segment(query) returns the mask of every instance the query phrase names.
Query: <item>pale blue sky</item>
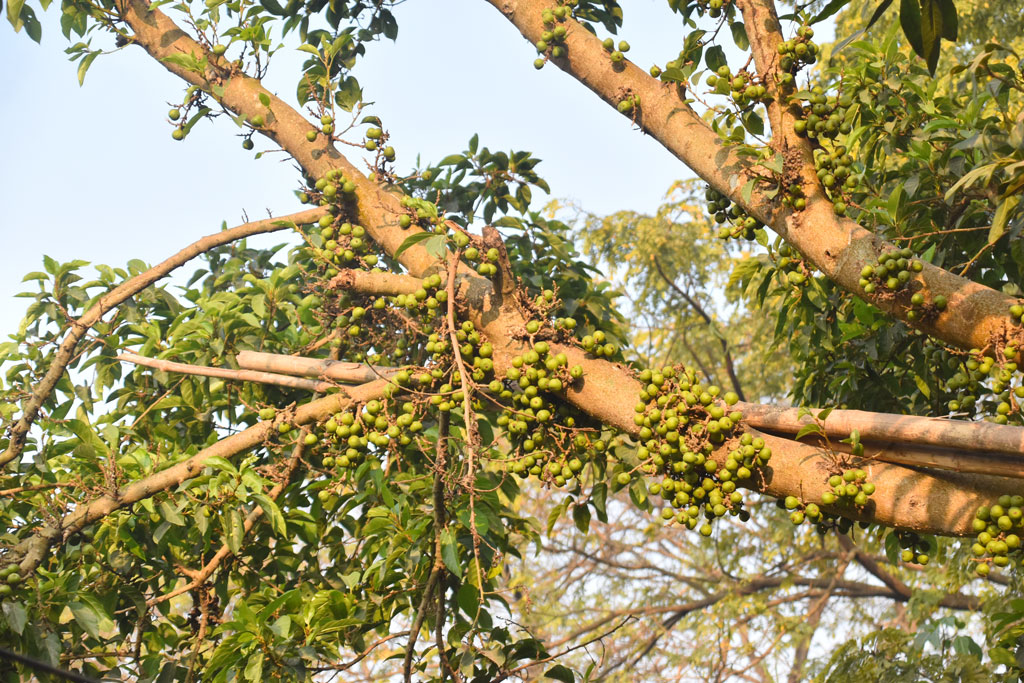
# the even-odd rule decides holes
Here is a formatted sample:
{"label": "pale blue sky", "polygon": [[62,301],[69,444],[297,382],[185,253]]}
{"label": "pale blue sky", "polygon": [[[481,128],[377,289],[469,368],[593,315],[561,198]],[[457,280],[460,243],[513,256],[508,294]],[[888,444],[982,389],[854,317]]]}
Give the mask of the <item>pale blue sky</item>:
{"label": "pale blue sky", "polygon": [[[25,272],[41,269],[42,255],[122,266],[132,257],[155,263],[200,236],[216,231],[224,219],[230,225],[265,216],[268,209],[278,215],[301,209],[292,193],[299,179],[292,165],[275,154],[256,160],[240,146],[235,125],[225,118],[198,124],[185,142],[174,142],[165,117],[169,102],[182,98],[182,84],[136,47],[96,59],[81,89],[76,82],[76,67],[66,60],[55,4],[45,16],[42,47],[0,25],[0,87],[4,103],[0,112],[0,201],[5,213],[0,229],[7,264],[0,274],[0,337],[16,329],[25,301],[14,298]],[[543,160],[537,171],[550,182],[553,197],[572,200],[591,212],[655,209],[671,182],[689,174],[679,161],[584,88],[551,65],[538,72],[531,66],[536,54],[508,22],[483,0],[415,0],[398,6],[399,41],[374,44],[355,70],[374,113],[382,117],[398,153],[400,170],[411,168],[417,154],[430,161],[461,150],[474,132],[492,149],[527,149]],[[668,61],[680,48],[684,33],[680,19],[668,11],[663,0],[628,0],[623,35],[634,46],[628,56],[642,66]],[[282,50],[271,65],[267,86],[293,103],[300,54]]]}

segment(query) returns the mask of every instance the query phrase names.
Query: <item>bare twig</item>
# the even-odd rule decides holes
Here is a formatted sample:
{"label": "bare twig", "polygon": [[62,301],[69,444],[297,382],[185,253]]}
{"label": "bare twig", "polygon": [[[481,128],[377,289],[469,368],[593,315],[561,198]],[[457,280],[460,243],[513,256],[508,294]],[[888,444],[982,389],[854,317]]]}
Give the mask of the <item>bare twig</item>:
{"label": "bare twig", "polygon": [[722,349],[725,366],[734,390],[742,401],[746,400],[741,384],[736,374],[734,363],[728,343],[724,337],[720,334],[713,320],[698,302],[666,275],[657,257],[652,255],[652,259],[659,274],[666,283],[687,302],[694,311],[703,319],[713,335],[717,338]]}

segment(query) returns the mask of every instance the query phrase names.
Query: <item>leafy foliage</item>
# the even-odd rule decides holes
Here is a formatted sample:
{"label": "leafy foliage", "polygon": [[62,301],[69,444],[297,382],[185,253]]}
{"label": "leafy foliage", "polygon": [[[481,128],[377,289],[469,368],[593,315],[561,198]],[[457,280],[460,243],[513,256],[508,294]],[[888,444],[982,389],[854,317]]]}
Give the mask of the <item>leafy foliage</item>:
{"label": "leafy foliage", "polygon": [[[833,445],[824,426],[832,405],[1023,424],[1014,348],[1003,340],[991,352],[954,350],[843,290],[742,207],[757,192],[796,212],[806,208],[808,191],[784,178],[788,161],[765,141],[777,85],[745,68],[733,74],[718,32],[746,52],[758,38],[734,1],[669,2],[689,29],[678,56],[650,73],[683,96],[703,78],[710,129],[761,173],[738,193],[680,182],[654,217],[625,211],[606,217],[537,208],[533,190],[551,191],[529,151],[492,151],[473,136],[465,149],[401,177],[381,118],[368,115],[354,67],[372,41],[397,39],[396,1],[159,3],[187,28],[199,49],[160,58],[192,83],[169,116],[179,141],[199,122],[226,112],[252,136],[276,124],[269,94],[257,90],[252,112],[224,105],[231,79],[263,77],[281,36],[308,56],[295,88],[297,104],[319,121],[304,137],[324,149],[347,135],[375,156],[370,180],[338,165],[315,176],[305,167],[295,196],[324,210],[277,248],[257,249],[242,241],[207,251],[184,287],[148,286],[88,329],[78,321],[125,281],[149,273],[140,261],[118,268],[43,259],[20,330],[0,346],[2,446],[14,448],[19,415],[54,368],[61,374],[5,475],[0,497],[0,638],[13,650],[96,677],[157,681],[313,680],[338,673],[374,680],[632,680],[670,667],[707,679],[793,661],[790,676],[802,675],[815,631],[823,622],[859,636],[808,667],[822,680],[1009,680],[1021,671],[1019,579],[1010,558],[1023,504],[1010,494],[975,513],[976,546],[853,521],[868,518],[875,485],[858,465],[866,450],[856,430]],[[912,251],[885,254],[861,285],[899,290],[919,258],[995,289],[1021,295],[1024,155],[1021,66],[1012,48],[985,41],[964,64],[939,72],[941,39],[977,38],[976,14],[961,23],[950,0],[905,0],[899,8],[905,48],[894,25],[879,41],[853,40],[797,90],[796,77],[830,53],[813,42],[812,24],[848,4],[824,2],[780,46],[776,77],[800,116],[793,132],[814,141],[816,171],[835,212]],[[791,440],[815,443],[830,461],[820,502],[788,494],[776,502],[736,490],[771,482],[769,438],[745,433],[739,398],[778,400],[788,396],[808,419]],[[316,398],[288,383],[240,381],[243,352],[367,365],[382,378],[352,387],[318,385]],[[61,7],[63,33],[84,39],[68,49],[82,83],[104,33],[120,48],[138,40],[126,25],[127,4],[67,1]],[[624,17],[616,1],[577,0],[540,11],[542,55],[563,60],[570,19],[591,33],[619,31]],[[641,390],[594,400],[634,406],[632,433],[597,408],[572,404],[591,379],[571,356],[623,376]],[[357,219],[364,205],[398,193],[393,225],[409,236],[385,249]],[[984,607],[987,655],[949,612]],[[27,2],[8,2],[8,20],[38,41],[40,26]],[[634,122],[643,120],[645,101],[626,91],[613,104]],[[602,55],[621,73],[629,43],[608,38]],[[415,279],[401,266],[422,250],[434,261]],[[155,361],[155,368],[124,369],[128,348]],[[691,547],[670,532],[682,525],[711,540]],[[170,362],[212,368],[228,378],[180,373]],[[934,296],[913,315],[933,316],[947,305]],[[968,565],[1003,588],[977,588]],[[516,324],[487,327],[511,310]],[[3,680],[21,680],[29,670],[7,670]],[[882,615],[904,627],[876,629]]]}

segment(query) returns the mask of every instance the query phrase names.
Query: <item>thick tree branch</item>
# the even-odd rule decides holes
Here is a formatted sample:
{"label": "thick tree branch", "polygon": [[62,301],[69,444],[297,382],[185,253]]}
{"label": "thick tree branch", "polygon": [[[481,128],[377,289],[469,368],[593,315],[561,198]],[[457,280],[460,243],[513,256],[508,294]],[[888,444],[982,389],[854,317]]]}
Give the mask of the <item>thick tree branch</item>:
{"label": "thick tree branch", "polygon": [[159,264],[125,282],[101,297],[78,320],[71,322],[71,328],[60,345],[51,364],[24,407],[22,417],[10,428],[8,448],[0,455],[0,467],[15,459],[22,452],[28,433],[42,406],[49,397],[73,358],[77,345],[89,330],[101,319],[103,315],[192,259],[215,248],[249,236],[292,228],[294,225],[314,222],[327,213],[325,208],[316,208],[285,216],[247,223],[200,239]]}
{"label": "thick tree branch", "polygon": [[[876,492],[868,506],[860,510],[844,507],[826,508],[847,517],[931,533],[970,534],[973,514],[978,505],[996,498],[1010,486],[1006,479],[983,475],[915,470],[874,459],[859,462],[876,486]],[[762,436],[774,454],[763,477],[757,475],[741,485],[776,497],[793,495],[805,501],[819,502],[827,487],[828,476],[835,473],[835,456],[825,449],[749,429],[749,433]],[[613,364],[589,358],[578,348],[553,344],[553,352],[566,353],[570,364],[581,364],[584,369],[584,382],[569,388],[567,395],[570,401],[594,417],[629,434],[637,434],[633,406],[642,386],[628,372]],[[723,465],[729,447],[718,449],[714,457]],[[1024,428],[1002,427],[1014,433],[1024,432]]]}
{"label": "thick tree branch", "polygon": [[327,283],[330,289],[342,289],[364,294],[386,296],[396,296],[400,294],[412,294],[423,286],[420,280],[412,276],[383,272],[371,272],[363,270],[344,269]]}
{"label": "thick tree branch", "polygon": [[[877,263],[878,253],[894,248],[852,220],[836,217],[818,182],[807,144],[788,144],[793,113],[780,115],[783,137],[772,142],[782,153],[787,170],[799,174],[808,206],[802,211],[787,210],[765,197],[757,186],[748,201],[740,190],[751,177],[748,168],[687,105],[678,87],[659,82],[628,61],[615,68],[596,37],[572,20],[566,20],[568,57],[552,61],[613,106],[630,93],[640,99],[640,114],[636,122],[703,179],[783,237],[843,289],[862,298],[915,327],[962,348],[987,348],[1011,335],[1007,310],[1017,299],[928,264],[894,297],[879,289],[877,294],[866,295],[858,283],[863,265]],[[547,0],[488,0],[533,44],[545,29],[540,13],[548,7]],[[755,56],[767,67],[767,54],[778,37],[777,28],[769,26],[774,9],[767,0],[753,0],[745,6],[755,21],[748,29]],[[912,294],[921,291],[929,301],[942,294],[949,301],[946,310],[910,322],[906,320]],[[774,78],[769,69],[765,76]]]}
{"label": "thick tree branch", "polygon": [[[966,451],[985,452],[1019,456],[1024,455],[1024,428],[980,422],[970,422],[947,419],[837,409],[831,411],[821,425],[828,436],[842,439],[856,429],[864,440],[937,446]],[[802,427],[815,422],[813,414],[801,414],[800,409],[748,403],[740,403],[737,409],[743,411],[745,422],[759,429],[795,435]]]}
{"label": "thick tree branch", "polygon": [[[265,120],[258,130],[276,143],[296,161],[309,176],[320,179],[330,170],[338,170],[356,186],[358,222],[365,227],[367,234],[390,254],[394,254],[407,237],[419,231],[416,227],[401,229],[398,224],[399,216],[407,212],[400,204],[400,194],[389,192],[365,176],[322,135],[317,135],[315,143],[306,139],[306,133],[319,130],[299,112],[262,86],[260,81],[238,72],[232,62],[208,51],[179,27],[161,10],[153,8],[144,0],[117,0],[116,5],[121,15],[134,32],[132,42],[139,45],[164,67],[187,82],[197,86],[226,108],[250,121],[259,116]],[[401,253],[399,260],[415,277],[428,274],[439,262],[421,245],[414,245]],[[198,72],[166,60],[178,55],[192,55],[206,60],[206,69]],[[265,105],[259,100],[262,96],[269,104]]]}

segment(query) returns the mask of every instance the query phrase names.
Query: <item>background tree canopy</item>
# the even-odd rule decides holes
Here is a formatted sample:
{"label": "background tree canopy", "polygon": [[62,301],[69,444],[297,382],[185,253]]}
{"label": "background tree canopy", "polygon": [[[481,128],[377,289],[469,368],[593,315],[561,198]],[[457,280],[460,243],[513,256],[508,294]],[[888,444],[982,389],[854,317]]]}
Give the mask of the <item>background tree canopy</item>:
{"label": "background tree canopy", "polygon": [[[465,148],[402,168],[417,144],[395,142],[357,67],[372,43],[397,41],[404,3],[387,0],[209,0],[203,3],[66,0],[59,7],[8,0],[4,9],[12,28],[40,41],[39,11],[57,12],[80,83],[96,59],[113,50],[139,55],[182,81],[165,124],[184,151],[200,125],[240,136],[243,149],[293,164],[295,212],[216,230],[154,266],[135,260],[112,266],[46,259],[26,277],[28,309],[20,328],[0,345],[0,518],[0,676],[12,681],[83,675],[95,680],[637,681],[683,680],[962,681],[1020,680],[1024,671],[1020,533],[1024,523],[1024,381],[1021,377],[1024,153],[1024,18],[1007,3],[955,6],[952,0],[835,0],[794,7],[769,0],[670,0],[662,11],[684,36],[655,66],[632,63],[629,15],[613,0],[490,0],[527,42],[512,58],[559,70],[566,86],[587,88],[680,160],[679,177],[657,212],[594,214],[545,182],[542,163],[529,151],[496,151],[469,130]],[[459,90],[423,62],[407,107],[438,107],[429,92]],[[304,62],[286,92],[264,87],[269,63],[297,50]],[[814,31],[834,20],[839,42],[818,44]],[[611,148],[614,163],[630,164],[630,148]],[[575,125],[553,110],[551,126]],[[275,247],[249,238],[278,235]]]}

